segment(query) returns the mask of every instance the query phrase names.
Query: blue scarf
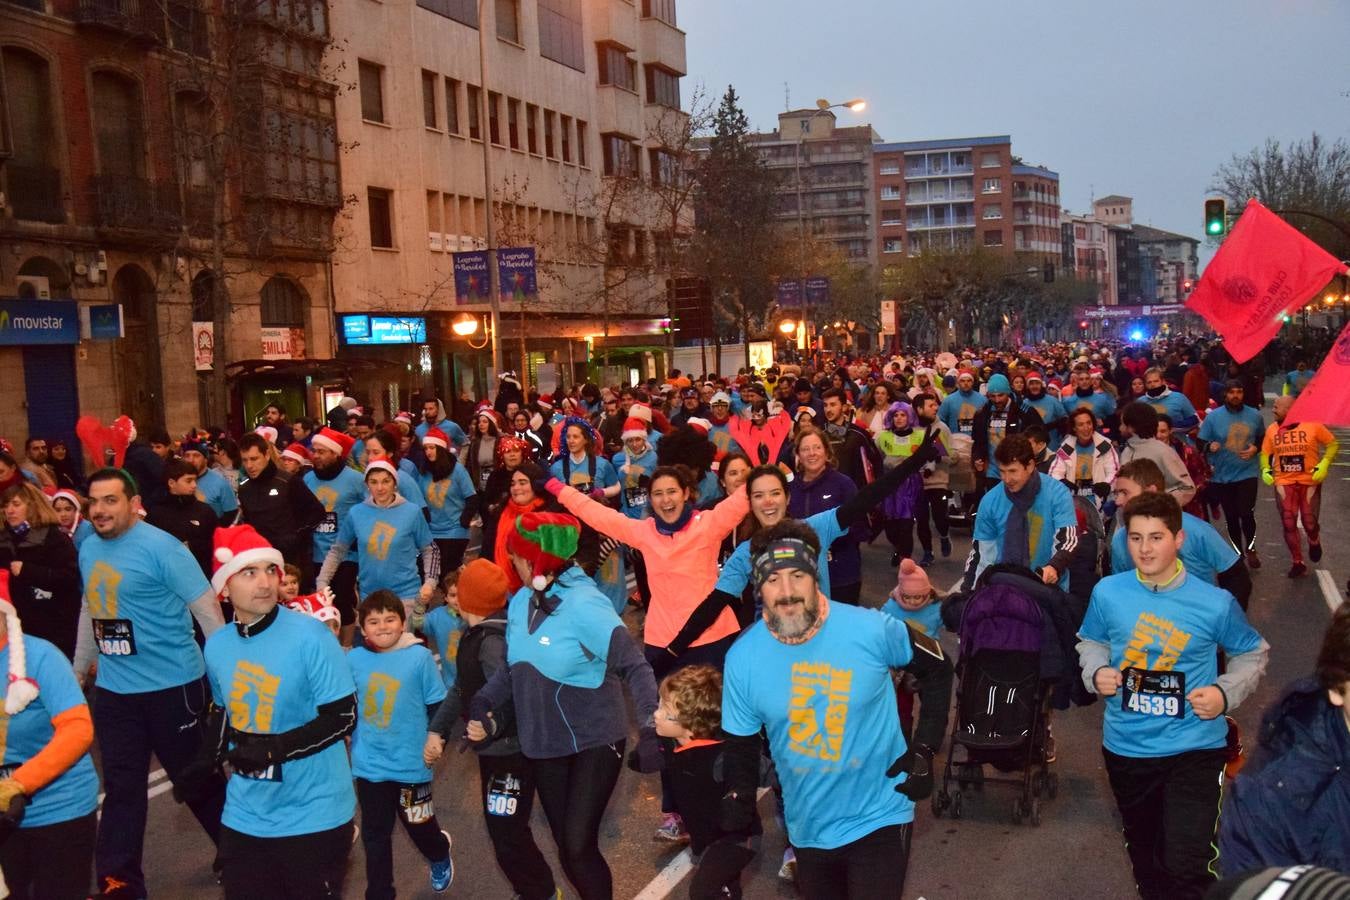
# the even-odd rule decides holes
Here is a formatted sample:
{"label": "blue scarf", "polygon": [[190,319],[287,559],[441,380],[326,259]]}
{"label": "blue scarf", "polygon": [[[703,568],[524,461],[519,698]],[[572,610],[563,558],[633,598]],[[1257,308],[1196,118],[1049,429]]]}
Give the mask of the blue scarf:
{"label": "blue scarf", "polygon": [[682,512],[675,522],[668,524],[658,516],[653,516],[656,528],[663,535],[670,536],[684,529],[692,518],[694,507],[692,503],[686,503]]}
{"label": "blue scarf", "polygon": [[30,523],[25,521],[16,526],[7,526],[16,541],[21,542],[28,534],[31,529]]}

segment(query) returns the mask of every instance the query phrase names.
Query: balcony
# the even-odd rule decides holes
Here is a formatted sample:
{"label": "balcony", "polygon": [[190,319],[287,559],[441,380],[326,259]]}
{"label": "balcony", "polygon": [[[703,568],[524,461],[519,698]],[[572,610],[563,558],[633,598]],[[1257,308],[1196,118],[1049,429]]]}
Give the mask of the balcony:
{"label": "balcony", "polygon": [[915,179],[935,177],[944,177],[956,175],[969,175],[973,173],[973,167],[967,163],[966,165],[937,166],[919,165],[906,167],[905,174],[906,179]]}
{"label": "balcony", "polygon": [[685,47],[685,33],[675,26],[655,17],[650,17],[639,20],[639,54],[642,62],[659,65],[671,71],[683,74],[687,73],[687,67]]}
{"label": "balcony", "polygon": [[164,44],[166,24],[163,7],[153,0],[79,0],[74,17],[77,24],[110,32],[147,46]]}
{"label": "balcony", "polygon": [[65,222],[64,202],[60,169],[47,167],[18,165],[11,162],[4,167],[7,177],[7,194],[12,215],[16,219],[57,224]]}
{"label": "balcony", "polygon": [[957,228],[973,228],[975,224],[975,218],[962,216],[945,219],[940,221],[924,219],[911,219],[907,226],[908,231],[921,231]]}
{"label": "balcony", "polygon": [[118,175],[98,175],[91,178],[91,192],[94,196],[96,225],[103,228],[148,232],[167,232],[179,230],[181,222],[178,188],[173,181],[156,182],[132,176]]}

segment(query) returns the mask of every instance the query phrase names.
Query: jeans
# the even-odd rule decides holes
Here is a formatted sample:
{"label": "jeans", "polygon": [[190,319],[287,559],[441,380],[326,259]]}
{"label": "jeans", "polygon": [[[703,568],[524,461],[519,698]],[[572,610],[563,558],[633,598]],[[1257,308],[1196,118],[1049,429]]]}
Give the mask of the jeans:
{"label": "jeans", "polygon": [[395,896],[393,877],[392,838],[395,819],[400,821],[404,830],[428,863],[445,861],[450,855],[450,846],[434,814],[430,783],[416,785],[393,782],[374,782],[356,777],[355,788],[361,812],[361,838],[365,854],[367,886],[365,894],[366,900],[392,900]]}
{"label": "jeans", "polygon": [[0,868],[14,900],[83,900],[88,897],[98,813],[92,812],[84,816],[40,827],[14,829],[0,846]]}
{"label": "jeans", "polygon": [[539,798],[555,841],[564,872],[582,900],[613,900],[612,873],[599,848],[599,828],[619,775],[623,759],[625,741],[601,745],[568,756],[533,760]]}
{"label": "jeans", "polygon": [[[95,692],[92,715],[102,761],[105,796],[96,842],[95,865],[100,885],[108,877],[124,883],[132,896],[146,895],[142,862],[148,802],[147,787],[152,752],[164,769],[170,781],[175,783],[182,770],[197,757],[202,739],[197,723],[210,698],[204,677],[179,686],[151,692],[120,694],[97,687]],[[220,819],[225,797],[223,780],[218,790],[187,805],[214,843],[219,843]]]}
{"label": "jeans", "polygon": [[536,790],[534,765],[520,753],[499,756],[480,755],[478,759],[485,823],[498,865],[521,900],[552,900],[556,887],[552,872],[533,838],[530,822]]}
{"label": "jeans", "polygon": [[336,900],[341,897],[347,859],[353,840],[353,824],[348,822],[335,828],[320,832],[273,838],[257,837],[221,827],[220,854],[225,900]]}
{"label": "jeans", "polygon": [[851,843],[833,849],[797,848],[797,887],[802,896],[814,900],[898,900],[902,897],[911,843],[912,823],[882,827]]}

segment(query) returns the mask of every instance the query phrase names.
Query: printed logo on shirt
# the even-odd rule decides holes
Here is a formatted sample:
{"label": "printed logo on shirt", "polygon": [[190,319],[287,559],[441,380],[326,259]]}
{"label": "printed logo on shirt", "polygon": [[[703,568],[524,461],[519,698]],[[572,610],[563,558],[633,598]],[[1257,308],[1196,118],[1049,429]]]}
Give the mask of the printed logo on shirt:
{"label": "printed logo on shirt", "polygon": [[313,492],[315,497],[323,506],[326,512],[331,513],[335,511],[338,499],[338,493],[334,488],[326,486],[319,486]]}
{"label": "printed logo on shirt", "polygon": [[450,479],[447,478],[440,481],[432,481],[427,485],[425,493],[428,504],[439,509],[444,507],[446,497],[451,483]]}
{"label": "printed logo on shirt", "polygon": [[370,675],[362,705],[362,717],[365,722],[378,728],[387,728],[391,720],[396,699],[401,686],[400,680],[379,672]]}
{"label": "printed logo on shirt", "polygon": [[367,552],[376,559],[382,561],[386,559],[397,531],[396,527],[388,523],[382,522],[376,522],[367,541]]}
{"label": "printed logo on shirt", "polygon": [[1148,612],[1142,612],[1137,619],[1131,638],[1124,650],[1121,669],[1132,667],[1144,670],[1169,671],[1174,669],[1181,654],[1193,636],[1176,627],[1174,623]]}
{"label": "printed logo on shirt", "polygon": [[1252,432],[1250,426],[1244,422],[1233,422],[1229,428],[1224,447],[1229,451],[1236,453],[1246,450],[1251,445]]}
{"label": "printed logo on shirt", "polygon": [[98,561],[92,568],[86,583],[86,593],[91,618],[100,619],[110,619],[117,618],[118,606],[118,591],[123,575],[104,561]]}
{"label": "printed logo on shirt", "polygon": [[1041,514],[1033,510],[1028,510],[1027,517],[1029,560],[1036,560],[1039,547],[1039,543],[1042,538],[1042,533],[1045,520]]}
{"label": "printed logo on shirt", "polygon": [[803,756],[828,761],[838,761],[841,757],[851,691],[852,669],[835,669],[827,663],[798,662],[793,665],[791,672],[791,694],[788,711],[789,725],[789,749]]}
{"label": "printed logo on shirt", "polygon": [[238,730],[259,733],[270,733],[277,695],[281,678],[270,673],[262,666],[247,660],[238,660],[231,679],[228,702],[231,726]]}

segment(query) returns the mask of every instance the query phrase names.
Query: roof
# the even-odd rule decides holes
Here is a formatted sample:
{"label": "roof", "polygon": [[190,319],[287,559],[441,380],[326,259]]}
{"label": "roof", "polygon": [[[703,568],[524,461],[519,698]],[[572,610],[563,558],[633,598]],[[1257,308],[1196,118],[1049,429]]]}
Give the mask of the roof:
{"label": "roof", "polygon": [[1056,180],[1060,179],[1058,173],[1041,166],[1018,165],[1014,165],[1011,169],[1013,175],[1019,175],[1036,176]]}
{"label": "roof", "polygon": [[1132,198],[1127,196],[1111,194],[1097,199],[1093,204],[1114,203],[1132,203]]}
{"label": "roof", "polygon": [[1199,240],[1189,236],[1143,225],[1135,224],[1134,229],[1137,239],[1142,243],[1151,243],[1175,241],[1180,241],[1199,245]]}
{"label": "roof", "polygon": [[1011,144],[1011,135],[992,135],[975,137],[940,139],[892,143],[882,143],[875,146],[874,153],[959,149],[971,147]]}

